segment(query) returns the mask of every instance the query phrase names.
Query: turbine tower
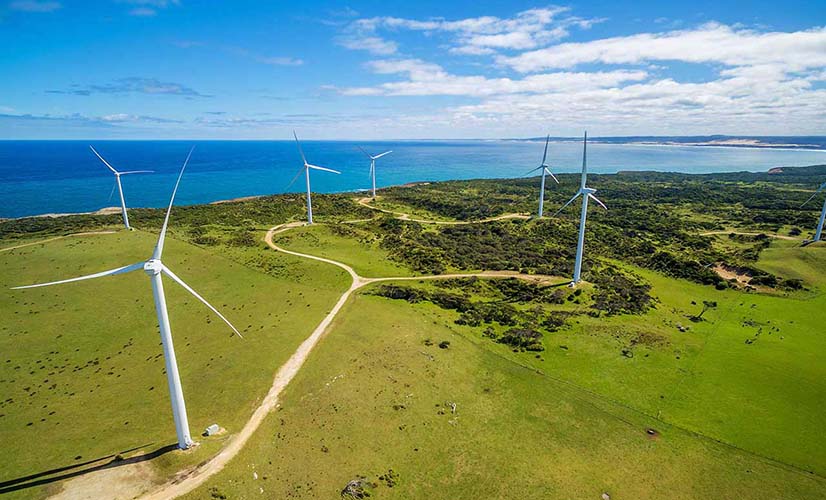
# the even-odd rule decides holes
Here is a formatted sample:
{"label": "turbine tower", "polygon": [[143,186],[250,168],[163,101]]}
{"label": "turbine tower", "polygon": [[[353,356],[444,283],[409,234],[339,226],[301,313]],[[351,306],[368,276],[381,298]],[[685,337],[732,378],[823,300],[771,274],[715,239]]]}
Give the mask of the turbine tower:
{"label": "turbine tower", "polygon": [[[826,219],[826,199],[825,199],[814,238],[813,243],[821,240],[824,223]],[[826,190],[826,181],[819,186],[819,187],[812,195],[808,200],[801,205],[801,208],[814,198],[820,192]]]}
{"label": "turbine tower", "polygon": [[[127,231],[132,229],[129,223],[125,201],[120,177],[124,175],[144,173],[151,173],[154,171],[146,170],[129,171],[119,172],[114,168],[90,145],[91,150],[109,169],[115,176],[115,186],[113,186],[113,192],[115,187],[117,187],[120,198],[123,222]],[[111,193],[110,198],[111,200]]]}
{"label": "turbine tower", "polygon": [[546,175],[550,175],[558,185],[559,183],[558,179],[555,176],[549,169],[549,167],[546,163],[547,154],[549,139],[549,134],[546,138],[546,142],[542,161],[540,165],[526,173],[525,176],[541,169],[541,182],[539,200],[538,217],[541,218],[544,214],[544,205],[545,183]]}
{"label": "turbine tower", "polygon": [[392,149],[383,153],[373,156],[367,153],[364,149],[359,146],[359,149],[371,160],[370,167],[370,174],[372,181],[372,198],[375,199],[376,197],[376,177],[375,160],[384,156],[388,154],[392,153]]}
{"label": "turbine tower", "polygon": [[174,421],[175,422],[178,444],[181,449],[186,449],[194,444],[190,433],[187,415],[171,333],[163,284],[161,274],[165,275],[183,287],[226,323],[241,338],[240,332],[213,306],[162,263],[161,259],[170,215],[177,189],[192,152],[191,149],[175,184],[158,241],[149,260],[85,276],[47,283],[16,287],[12,289],[36,288],[121,274],[143,269],[151,280],[157,317],[159,325]]}
{"label": "turbine tower", "polygon": [[337,174],[341,173],[335,170],[310,164],[307,161],[296,134],[293,130],[296,142],[303,161],[303,166],[291,181],[287,187],[287,189],[295,182],[302,173],[304,173],[306,178],[306,184],[307,194],[306,198],[307,204],[307,213],[308,225],[313,224],[311,195],[310,174],[310,170],[312,169],[330,172]]}
{"label": "turbine tower", "polygon": [[581,217],[580,221],[574,273],[573,280],[570,286],[576,286],[581,280],[581,268],[584,243],[588,204],[589,199],[592,199],[602,207],[607,210],[606,205],[594,196],[596,189],[590,188],[586,186],[587,165],[586,159],[587,149],[587,132],[585,132],[583,144],[583,158],[580,190],[553,215],[555,216],[558,214],[578,197],[582,197]]}

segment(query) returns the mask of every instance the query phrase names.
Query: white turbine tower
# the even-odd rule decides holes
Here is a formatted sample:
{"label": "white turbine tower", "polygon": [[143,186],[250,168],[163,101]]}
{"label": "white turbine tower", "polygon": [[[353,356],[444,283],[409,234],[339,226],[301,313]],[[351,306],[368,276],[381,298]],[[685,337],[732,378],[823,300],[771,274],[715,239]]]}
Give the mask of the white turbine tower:
{"label": "white turbine tower", "polygon": [[13,289],[35,288],[122,274],[143,269],[150,278],[152,283],[155,305],[162,343],[171,402],[179,447],[184,450],[194,444],[190,434],[186,410],[173,343],[162,279],[162,273],[177,283],[199,300],[225,322],[241,338],[240,332],[214,307],[163,264],[161,260],[167,228],[176,192],[192,151],[191,149],[176,182],[158,241],[149,260],[85,276],[53,282],[17,287]]}
{"label": "white turbine tower", "polygon": [[546,142],[542,161],[539,167],[534,168],[524,175],[527,175],[541,169],[541,182],[539,200],[538,217],[542,217],[544,214],[544,205],[545,183],[546,175],[550,175],[558,185],[559,181],[549,169],[549,165],[546,164],[547,153],[549,140],[549,134],[546,138]]}
{"label": "white turbine tower", "polygon": [[[825,199],[814,238],[813,243],[821,240],[824,223],[826,220],[826,199]],[[819,187],[812,195],[808,200],[801,205],[801,208],[807,204],[810,201],[815,198],[816,195],[822,191],[826,190],[826,181],[819,186]]]}
{"label": "white turbine tower", "polygon": [[302,173],[304,173],[306,178],[307,199],[307,211],[308,225],[313,224],[311,195],[310,178],[310,170],[312,169],[330,172],[337,174],[341,172],[324,167],[313,165],[308,163],[305,156],[300,143],[294,130],[293,133],[303,162],[303,166],[291,181],[287,187],[287,189],[295,182]]}
{"label": "white turbine tower", "polygon": [[581,216],[579,230],[574,273],[573,280],[570,286],[574,286],[581,281],[581,270],[585,233],[588,204],[589,199],[592,199],[602,207],[607,210],[606,205],[594,196],[596,189],[586,187],[587,164],[586,160],[587,146],[587,131],[584,136],[583,147],[583,157],[581,183],[579,191],[553,215],[557,216],[563,209],[573,202],[577,197],[582,196],[582,201]]}
{"label": "white turbine tower", "polygon": [[[151,173],[154,171],[146,170],[129,171],[119,172],[114,168],[90,145],[91,150],[109,169],[115,176],[115,186],[113,186],[113,192],[115,187],[117,187],[120,198],[123,222],[127,230],[131,230],[132,229],[129,223],[125,201],[120,177],[124,175],[144,173]],[[110,198],[111,200],[111,193]]]}
{"label": "white turbine tower", "polygon": [[368,153],[362,148],[359,145],[359,149],[371,160],[370,167],[370,174],[372,181],[372,198],[375,199],[376,197],[376,175],[375,160],[384,156],[388,154],[392,153],[392,149],[383,153],[373,156]]}

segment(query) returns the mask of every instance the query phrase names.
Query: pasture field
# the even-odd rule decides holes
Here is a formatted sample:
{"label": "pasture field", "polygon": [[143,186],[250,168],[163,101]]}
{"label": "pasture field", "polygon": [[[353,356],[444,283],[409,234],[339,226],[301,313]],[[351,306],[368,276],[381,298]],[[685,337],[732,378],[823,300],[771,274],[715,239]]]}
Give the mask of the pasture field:
{"label": "pasture field", "polygon": [[[14,291],[8,287],[78,276],[139,261],[151,254],[156,235],[137,231],[64,239],[0,253],[0,309],[3,319],[0,329],[0,430],[4,452],[0,484],[65,467],[66,471],[56,476],[71,475],[90,467],[79,465],[98,458],[154,452],[176,443],[150,282],[143,272],[43,288]],[[212,313],[169,279],[165,281],[171,324],[193,434],[201,445],[185,453],[165,453],[150,462],[162,476],[205,459],[218,450],[226,436],[197,437],[206,426],[216,422],[230,433],[239,430],[270,385],[274,374],[347,285],[345,274],[336,268],[270,252],[264,256],[277,267],[291,270],[288,277],[275,277],[180,241],[168,240],[164,262],[230,319],[245,337],[239,338]],[[57,484],[49,483],[19,490],[8,497],[36,497],[48,494]],[[27,481],[4,486],[13,491]]]}
{"label": "pasture field", "polygon": [[[430,304],[409,305],[403,302],[363,294],[356,297],[285,394],[281,408],[267,419],[247,448],[220,473],[185,498],[336,498],[349,481],[362,477],[372,484],[375,498],[599,498],[604,491],[614,498],[756,498],[826,498],[826,483],[823,479],[680,429],[555,377],[550,370],[538,370],[520,358],[490,349],[454,326],[452,316]],[[439,349],[438,342],[450,341],[449,349]],[[645,430],[654,428],[658,435],[650,436]]]}

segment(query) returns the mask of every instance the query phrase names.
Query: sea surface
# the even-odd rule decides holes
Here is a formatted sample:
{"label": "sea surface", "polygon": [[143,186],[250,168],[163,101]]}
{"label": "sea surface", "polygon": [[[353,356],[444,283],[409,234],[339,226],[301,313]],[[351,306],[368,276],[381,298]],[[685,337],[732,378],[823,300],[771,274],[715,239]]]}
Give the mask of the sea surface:
{"label": "sea surface", "polygon": [[[161,207],[166,205],[178,172],[190,148],[194,145],[195,149],[178,193],[176,204],[196,204],[248,196],[305,191],[303,177],[287,187],[302,165],[295,142],[284,141],[0,141],[0,217],[19,217],[49,213],[87,212],[118,204],[117,194],[111,197],[114,177],[89,149],[90,143],[118,170],[155,170],[153,174],[123,176],[123,186],[128,207]],[[377,183],[379,187],[418,181],[519,177],[540,164],[544,144],[538,141],[413,141],[369,142],[307,141],[302,143],[309,162],[342,171],[341,175],[315,171],[311,173],[313,192],[342,192],[369,188],[369,161],[357,147],[363,147],[374,155],[392,149],[392,154],[377,160]],[[764,171],[772,167],[826,164],[826,151],[715,147],[612,144],[588,144],[588,172],[613,173],[622,170],[648,170],[699,173],[742,171]],[[568,173],[581,171],[582,144],[566,142],[551,142],[547,159],[554,172]]]}

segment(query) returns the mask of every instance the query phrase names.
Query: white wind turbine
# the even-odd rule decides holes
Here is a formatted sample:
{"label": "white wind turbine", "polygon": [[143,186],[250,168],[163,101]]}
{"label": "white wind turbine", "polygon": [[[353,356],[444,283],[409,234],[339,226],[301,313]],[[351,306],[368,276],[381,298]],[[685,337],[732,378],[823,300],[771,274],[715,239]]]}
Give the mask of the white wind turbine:
{"label": "white wind turbine", "polygon": [[555,216],[558,214],[578,197],[582,197],[581,217],[580,222],[574,274],[571,285],[574,286],[581,281],[581,269],[585,232],[588,204],[589,199],[592,199],[602,207],[607,210],[606,205],[594,196],[596,189],[586,187],[586,176],[587,131],[584,136],[583,147],[583,157],[581,183],[579,191],[553,215]]}
{"label": "white wind turbine", "polygon": [[303,166],[287,186],[287,190],[295,182],[302,173],[304,173],[306,178],[307,200],[307,211],[308,225],[313,224],[310,179],[310,170],[312,169],[330,172],[337,174],[341,172],[324,167],[313,165],[308,163],[305,156],[300,143],[294,130],[293,133],[303,162]]}
{"label": "white wind turbine", "polygon": [[[123,175],[145,173],[151,173],[154,171],[146,170],[129,171],[119,172],[114,168],[90,145],[91,150],[109,169],[115,176],[115,186],[113,186],[113,192],[115,187],[117,187],[120,198],[123,222],[127,230],[131,230],[132,229],[129,223],[125,201],[120,177]],[[110,198],[111,200],[111,193]]]}
{"label": "white wind turbine", "polygon": [[[823,206],[816,231],[813,241],[814,242],[820,241],[821,239],[824,223],[826,220],[826,200],[824,200]],[[819,186],[819,187],[812,195],[808,200],[801,205],[801,208],[814,198],[820,192],[826,189],[826,181]]]}
{"label": "white wind turbine", "polygon": [[167,228],[176,192],[192,151],[191,149],[175,184],[158,241],[149,260],[85,276],[47,283],[16,287],[12,289],[22,289],[48,286],[121,274],[143,269],[150,278],[152,283],[155,305],[162,343],[171,402],[179,447],[184,450],[194,444],[190,434],[186,410],[173,343],[162,279],[160,275],[164,274],[193,295],[217,315],[241,338],[240,332],[214,307],[163,264],[161,260]]}
{"label": "white wind turbine", "polygon": [[541,217],[545,214],[543,209],[544,205],[545,183],[546,175],[550,175],[558,185],[559,181],[549,169],[549,165],[546,164],[547,153],[549,140],[549,134],[547,137],[542,161],[539,167],[534,168],[524,175],[527,175],[541,169],[542,172],[541,177],[541,182],[539,200],[538,217]]}
{"label": "white wind turbine", "polygon": [[362,148],[359,145],[359,149],[371,160],[370,167],[370,174],[372,181],[372,198],[375,199],[376,197],[376,175],[375,160],[384,156],[388,154],[392,153],[392,149],[383,153],[373,156],[368,153]]}

